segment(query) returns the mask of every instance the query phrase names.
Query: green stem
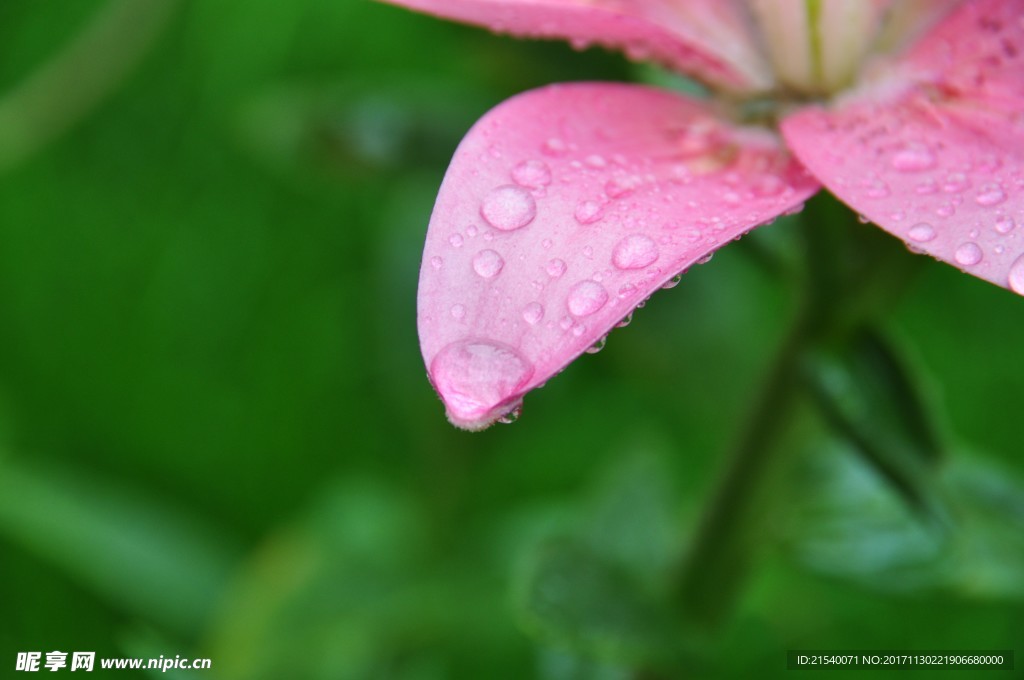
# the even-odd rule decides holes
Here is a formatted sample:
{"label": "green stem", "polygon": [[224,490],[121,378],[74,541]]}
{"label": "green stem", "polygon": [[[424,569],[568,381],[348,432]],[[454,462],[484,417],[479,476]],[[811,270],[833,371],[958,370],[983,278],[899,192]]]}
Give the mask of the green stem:
{"label": "green stem", "polygon": [[764,532],[770,508],[769,497],[773,478],[780,473],[787,451],[780,445],[792,421],[804,389],[803,363],[806,353],[822,342],[831,342],[868,324],[890,306],[923,259],[909,257],[896,240],[857,222],[853,213],[830,197],[820,196],[810,202],[802,218],[806,267],[800,302],[789,332],[771,366],[764,385],[715,492],[710,499],[677,582],[677,599],[687,622],[698,627],[716,626],[731,610],[751,565],[756,541]]}
{"label": "green stem", "polygon": [[808,305],[801,305],[791,329],[770,369],[766,382],[736,446],[731,460],[712,498],[695,537],[681,575],[678,597],[687,621],[697,625],[716,625],[731,608],[748,571],[751,551],[750,544],[760,532],[756,509],[760,507],[766,478],[783,449],[779,444],[791,420],[801,387],[800,366],[801,357],[813,335],[813,316]]}

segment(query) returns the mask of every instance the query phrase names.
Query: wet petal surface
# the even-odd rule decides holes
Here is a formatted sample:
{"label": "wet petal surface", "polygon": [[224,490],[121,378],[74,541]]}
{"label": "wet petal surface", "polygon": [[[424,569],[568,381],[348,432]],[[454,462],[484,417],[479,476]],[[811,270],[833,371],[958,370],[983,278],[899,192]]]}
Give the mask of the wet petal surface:
{"label": "wet petal surface", "polygon": [[389,3],[452,19],[487,27],[498,33],[511,33],[521,37],[566,39],[580,49],[595,44],[623,50],[633,59],[654,60],[717,86],[732,90],[766,90],[774,81],[770,70],[761,57],[743,7],[733,0],[383,0]]}
{"label": "wet petal surface", "polygon": [[616,84],[573,84],[547,87],[515,97],[487,114],[464,138],[444,179],[429,227],[419,285],[418,320],[422,352],[433,384],[445,403],[450,421],[463,428],[481,429],[516,407],[526,392],[548,380],[610,332],[634,308],[679,273],[746,231],[802,203],[819,187],[767,132],[726,128],[701,103],[651,88]]}
{"label": "wet petal surface", "polygon": [[895,69],[907,80],[902,84],[887,83],[885,98],[873,99],[866,93],[833,109],[807,108],[786,119],[781,127],[791,149],[828,189],[862,215],[915,248],[976,276],[1024,295],[1024,19],[1024,1],[968,3],[942,22]]}

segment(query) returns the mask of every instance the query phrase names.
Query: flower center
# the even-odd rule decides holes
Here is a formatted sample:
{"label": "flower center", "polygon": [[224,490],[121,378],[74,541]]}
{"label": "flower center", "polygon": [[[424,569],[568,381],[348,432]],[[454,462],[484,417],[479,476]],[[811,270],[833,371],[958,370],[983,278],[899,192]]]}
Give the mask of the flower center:
{"label": "flower center", "polygon": [[874,42],[887,5],[884,0],[749,0],[751,11],[763,38],[763,46],[771,59],[778,82],[798,97],[830,95],[849,86],[856,80],[865,56]]}

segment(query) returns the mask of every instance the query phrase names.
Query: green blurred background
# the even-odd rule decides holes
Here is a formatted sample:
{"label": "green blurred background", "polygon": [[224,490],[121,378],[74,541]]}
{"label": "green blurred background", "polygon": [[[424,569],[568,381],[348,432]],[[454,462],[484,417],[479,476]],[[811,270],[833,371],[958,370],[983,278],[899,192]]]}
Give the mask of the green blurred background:
{"label": "green blurred background", "polygon": [[528,399],[520,422],[472,435],[451,428],[425,377],[415,330],[415,290],[425,226],[446,164],[463,133],[486,110],[516,92],[553,81],[653,77],[615,55],[503,38],[362,0],[124,0],[57,2],[6,0],[0,5],[0,623],[0,668],[12,675],[17,651],[96,651],[99,657],[209,656],[214,668],[164,677],[269,678],[595,678],[664,677],[784,675],[786,648],[1024,649],[1024,461],[1020,418],[1024,308],[1014,295],[930,261],[885,321],[884,336],[898,352],[939,433],[943,457],[902,468],[941,506],[937,530],[882,471],[807,406],[787,444],[798,454],[777,494],[779,509],[736,609],[718,633],[666,640],[664,591],[792,310],[792,290],[759,262],[759,252],[791,253],[798,217],[781,220],[697,268],[672,292],[659,293],[598,355],[586,357]]}

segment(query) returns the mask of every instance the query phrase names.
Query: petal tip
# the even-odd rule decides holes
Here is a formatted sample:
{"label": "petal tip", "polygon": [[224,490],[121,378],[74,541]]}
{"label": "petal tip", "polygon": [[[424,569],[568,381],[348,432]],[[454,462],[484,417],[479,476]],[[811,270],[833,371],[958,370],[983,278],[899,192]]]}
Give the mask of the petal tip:
{"label": "petal tip", "polygon": [[448,419],[454,426],[471,431],[478,431],[486,428],[521,404],[522,389],[535,372],[532,364],[519,352],[509,345],[485,339],[466,339],[451,343],[439,351],[431,363],[429,372],[431,381],[445,405]]}

